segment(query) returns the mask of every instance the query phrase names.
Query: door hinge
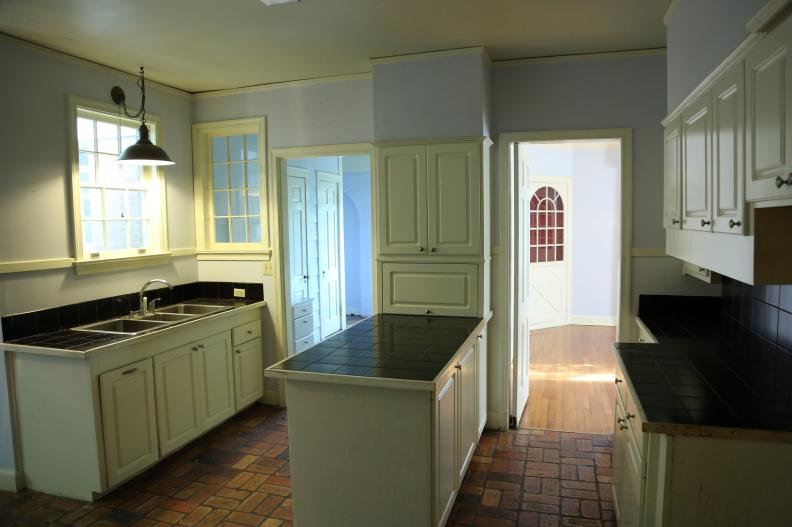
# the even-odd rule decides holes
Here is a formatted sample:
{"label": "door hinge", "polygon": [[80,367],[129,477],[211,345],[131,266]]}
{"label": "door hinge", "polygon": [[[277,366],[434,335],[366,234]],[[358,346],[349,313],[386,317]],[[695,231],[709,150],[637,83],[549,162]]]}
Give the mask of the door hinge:
{"label": "door hinge", "polygon": [[514,430],[518,428],[517,423],[516,417],[510,414],[509,419],[509,429]]}

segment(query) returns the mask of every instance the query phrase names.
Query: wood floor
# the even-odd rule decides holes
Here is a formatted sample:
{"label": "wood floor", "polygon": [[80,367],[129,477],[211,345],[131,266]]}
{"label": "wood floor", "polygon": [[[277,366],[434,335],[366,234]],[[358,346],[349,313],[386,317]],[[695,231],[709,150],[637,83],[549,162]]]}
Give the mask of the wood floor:
{"label": "wood floor", "polygon": [[615,338],[615,327],[570,325],[532,331],[530,337],[530,359],[529,398],[520,423],[521,428],[541,429],[600,434],[609,434],[613,432],[614,384],[614,360],[611,345]]}

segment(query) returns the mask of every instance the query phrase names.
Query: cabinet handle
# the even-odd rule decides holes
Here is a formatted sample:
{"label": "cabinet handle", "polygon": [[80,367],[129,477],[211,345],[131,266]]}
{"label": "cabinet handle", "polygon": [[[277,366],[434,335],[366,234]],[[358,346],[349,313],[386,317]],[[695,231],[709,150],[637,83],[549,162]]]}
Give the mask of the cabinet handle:
{"label": "cabinet handle", "polygon": [[699,267],[698,270],[699,273],[706,273],[707,271],[707,269],[702,267]]}
{"label": "cabinet handle", "polygon": [[680,223],[681,222],[677,219],[672,219],[672,225],[676,225]]}
{"label": "cabinet handle", "polygon": [[626,423],[626,421],[625,419],[621,417],[617,417],[617,423]]}
{"label": "cabinet handle", "polygon": [[635,415],[628,412],[627,414],[626,412],[625,418],[629,420],[635,417]]}
{"label": "cabinet handle", "polygon": [[462,367],[459,363],[458,365],[455,365],[455,369],[460,370],[462,369]]}
{"label": "cabinet handle", "polygon": [[237,349],[233,351],[237,354],[239,354],[242,352],[238,349]]}
{"label": "cabinet handle", "polygon": [[194,351],[198,351],[199,347],[198,349],[198,346],[195,346],[191,348]]}
{"label": "cabinet handle", "polygon": [[623,380],[618,378],[615,378],[615,384],[618,384],[623,382]]}
{"label": "cabinet handle", "polygon": [[198,348],[203,349],[206,347],[202,344],[200,344],[199,343]]}
{"label": "cabinet handle", "polygon": [[431,253],[434,253],[438,250],[434,247],[431,247],[430,250]]}
{"label": "cabinet handle", "polygon": [[424,252],[425,248],[422,246],[418,246],[418,251],[420,252]]}
{"label": "cabinet handle", "polygon": [[732,219],[730,219],[728,224],[730,228],[733,228],[737,226],[741,226],[742,225],[741,221],[736,221],[736,222]]}
{"label": "cabinet handle", "polygon": [[787,176],[786,180],[780,176],[776,176],[776,186],[780,189],[783,185],[792,186],[792,173],[791,173]]}
{"label": "cabinet handle", "polygon": [[[246,332],[248,335],[252,335],[253,333],[253,331],[251,330],[247,330]],[[306,322],[305,320],[304,323]]]}
{"label": "cabinet handle", "polygon": [[701,219],[701,223],[700,221],[701,227],[704,227],[711,224],[711,221],[707,220]]}
{"label": "cabinet handle", "polygon": [[478,335],[477,337],[477,341],[478,339],[479,341],[483,339],[483,335]]}
{"label": "cabinet handle", "polygon": [[620,423],[619,428],[620,430],[624,430],[628,429],[628,426],[621,424]]}
{"label": "cabinet handle", "polygon": [[122,372],[122,375],[129,375],[135,373],[139,371],[138,368],[133,368]]}
{"label": "cabinet handle", "polygon": [[432,313],[433,312],[429,309],[426,309],[425,314],[427,315],[431,315]]}

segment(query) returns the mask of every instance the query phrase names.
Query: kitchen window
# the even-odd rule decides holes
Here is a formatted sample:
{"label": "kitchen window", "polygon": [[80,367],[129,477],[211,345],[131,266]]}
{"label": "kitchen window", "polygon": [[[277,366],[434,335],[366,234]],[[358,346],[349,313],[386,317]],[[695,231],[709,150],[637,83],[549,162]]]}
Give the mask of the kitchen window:
{"label": "kitchen window", "polygon": [[[137,140],[139,122],[88,106],[75,104],[73,185],[72,190],[76,255],[76,263],[119,259],[163,254],[166,250],[164,182],[156,167],[122,165],[117,162],[118,154]],[[150,119],[148,123],[152,141],[157,142],[157,124]]]}
{"label": "kitchen window", "polygon": [[196,124],[193,129],[194,159],[196,186],[196,225],[199,259],[236,259],[240,254],[249,259],[269,259],[269,228],[267,218],[267,182],[265,166],[265,124],[262,118]]}

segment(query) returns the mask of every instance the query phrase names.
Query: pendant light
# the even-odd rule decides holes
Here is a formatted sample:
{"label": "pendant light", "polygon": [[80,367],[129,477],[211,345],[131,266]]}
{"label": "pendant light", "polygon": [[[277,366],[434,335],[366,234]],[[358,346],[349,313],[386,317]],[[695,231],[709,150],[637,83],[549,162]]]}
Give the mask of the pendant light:
{"label": "pendant light", "polygon": [[124,150],[118,158],[118,163],[142,166],[161,166],[174,164],[164,150],[150,141],[149,136],[149,130],[146,124],[144,67],[140,66],[140,77],[136,83],[141,91],[141,106],[139,111],[132,116],[127,110],[125,93],[123,89],[117,86],[113,87],[111,91],[111,97],[114,103],[120,106],[127,117],[134,118],[140,117],[139,138],[137,142]]}

